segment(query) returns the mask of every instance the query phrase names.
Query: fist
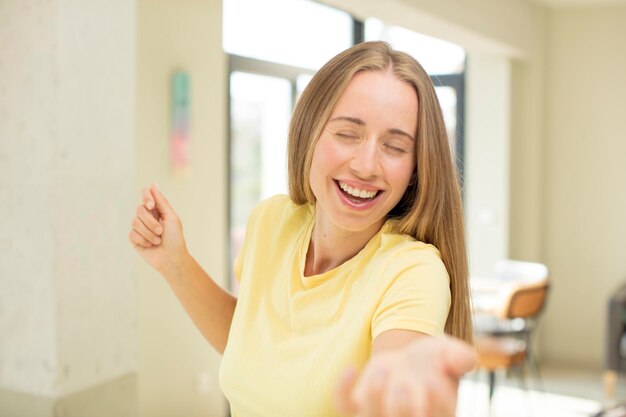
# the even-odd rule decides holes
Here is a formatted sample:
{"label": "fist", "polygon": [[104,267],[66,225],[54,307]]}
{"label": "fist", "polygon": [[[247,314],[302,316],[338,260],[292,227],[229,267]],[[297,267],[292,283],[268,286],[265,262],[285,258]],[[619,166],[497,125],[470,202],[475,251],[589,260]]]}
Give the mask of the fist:
{"label": "fist", "polygon": [[154,183],[148,188],[142,191],[141,204],[137,206],[135,214],[131,222],[131,229],[128,236],[129,241],[135,250],[156,270],[165,275],[173,270],[180,269],[182,263],[188,254],[183,234],[182,223],[168,201]]}

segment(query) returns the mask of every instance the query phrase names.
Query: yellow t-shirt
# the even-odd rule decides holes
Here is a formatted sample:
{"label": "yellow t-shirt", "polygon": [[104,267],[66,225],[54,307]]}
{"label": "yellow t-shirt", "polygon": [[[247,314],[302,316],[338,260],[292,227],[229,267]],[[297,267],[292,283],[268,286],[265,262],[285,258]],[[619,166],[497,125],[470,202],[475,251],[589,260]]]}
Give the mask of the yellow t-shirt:
{"label": "yellow t-shirt", "polygon": [[433,335],[442,334],[450,304],[449,277],[436,247],[415,240],[409,236],[391,233],[389,220],[358,254],[343,264],[323,274],[307,277],[303,276],[304,264],[314,222],[316,208],[308,204],[297,206],[286,196],[276,196],[259,204],[250,216],[243,246],[235,261],[234,270],[240,282],[239,296],[220,370],[220,385],[230,404],[233,417],[303,417],[338,416],[333,400],[333,391],[341,372],[349,365],[363,366],[370,357],[372,342],[380,333],[390,329],[409,329]]}

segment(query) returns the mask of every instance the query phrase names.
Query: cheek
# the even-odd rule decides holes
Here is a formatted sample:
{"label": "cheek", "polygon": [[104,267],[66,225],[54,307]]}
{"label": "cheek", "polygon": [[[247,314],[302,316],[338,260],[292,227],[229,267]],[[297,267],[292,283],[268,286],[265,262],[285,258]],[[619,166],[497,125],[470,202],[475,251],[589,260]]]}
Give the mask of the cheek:
{"label": "cheek", "polygon": [[416,175],[416,164],[413,159],[407,163],[407,167],[406,167],[404,179],[407,184],[411,182],[413,175]]}
{"label": "cheek", "polygon": [[393,177],[390,181],[395,192],[397,193],[395,198],[399,201],[408,189],[411,182],[411,177],[413,173],[415,165],[409,162],[396,166],[396,170],[392,171],[392,175]]}
{"label": "cheek", "polygon": [[314,175],[330,175],[332,167],[336,166],[341,159],[340,149],[333,141],[323,137],[321,137],[318,141],[315,147],[311,167],[311,179]]}
{"label": "cheek", "polygon": [[400,162],[393,167],[392,169],[388,170],[390,177],[395,185],[404,189],[408,188],[412,176],[415,170],[415,162],[411,159],[404,161]]}
{"label": "cheek", "polygon": [[317,199],[325,174],[325,159],[327,152],[325,148],[324,142],[321,137],[317,143],[314,149],[309,175],[309,184]]}

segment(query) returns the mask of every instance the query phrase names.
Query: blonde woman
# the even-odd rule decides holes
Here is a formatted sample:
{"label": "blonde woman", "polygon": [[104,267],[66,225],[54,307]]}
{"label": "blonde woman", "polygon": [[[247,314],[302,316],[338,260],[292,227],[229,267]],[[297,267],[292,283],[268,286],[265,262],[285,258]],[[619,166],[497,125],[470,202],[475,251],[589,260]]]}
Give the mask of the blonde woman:
{"label": "blonde woman", "polygon": [[145,190],[129,238],[135,249],[165,278],[200,331],[223,356],[219,380],[234,417],[268,416],[454,416],[459,378],[474,366],[475,358],[471,347],[471,324],[461,198],[451,149],[435,92],[427,74],[414,59],[382,42],[364,42],[339,54],[321,68],[304,91],[295,108],[289,132],[289,196],[277,196],[260,203],[250,216],[242,249],[235,260],[234,271],[241,285],[237,298],[218,287],[187,252],[180,220],[164,196],[154,185]]}

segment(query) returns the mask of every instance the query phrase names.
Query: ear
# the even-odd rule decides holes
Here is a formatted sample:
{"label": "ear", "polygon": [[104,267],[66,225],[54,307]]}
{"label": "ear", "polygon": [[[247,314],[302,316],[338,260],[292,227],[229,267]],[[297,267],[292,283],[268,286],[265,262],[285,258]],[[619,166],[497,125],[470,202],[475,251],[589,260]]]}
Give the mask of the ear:
{"label": "ear", "polygon": [[414,172],[411,177],[409,182],[409,186],[410,186],[414,185],[417,181],[417,174],[418,173]]}

